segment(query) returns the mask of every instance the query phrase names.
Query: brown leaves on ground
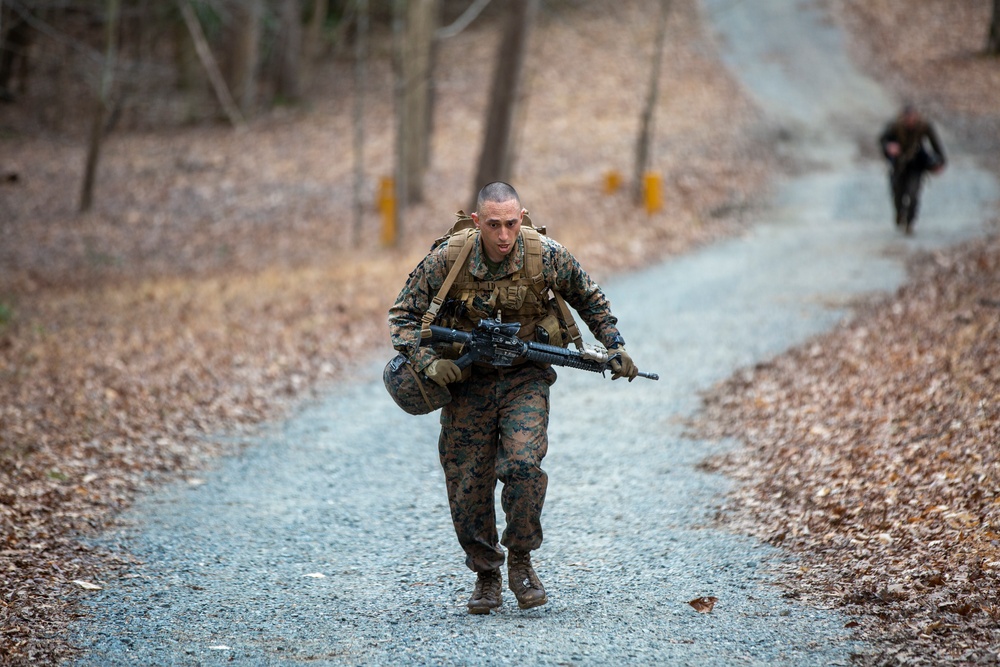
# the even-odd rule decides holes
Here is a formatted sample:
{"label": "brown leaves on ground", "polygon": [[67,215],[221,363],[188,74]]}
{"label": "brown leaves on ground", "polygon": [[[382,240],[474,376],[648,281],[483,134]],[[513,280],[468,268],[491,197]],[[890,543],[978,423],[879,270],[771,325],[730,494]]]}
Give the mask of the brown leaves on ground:
{"label": "brown leaves on ground", "polygon": [[[858,619],[846,625],[879,644],[879,654],[862,660],[865,664],[894,665],[996,664],[1000,650],[1000,330],[1000,237],[924,257],[913,264],[909,283],[894,296],[862,306],[851,322],[797,350],[734,377],[712,391],[698,425],[703,434],[740,438],[746,448],[705,464],[745,482],[719,512],[724,521],[800,555],[799,563],[788,570],[786,582],[795,597],[840,606]],[[1000,62],[977,55],[985,40],[988,3],[852,1],[841,12],[873,73],[887,80],[905,97],[928,103],[974,141],[986,161],[996,166]]]}
{"label": "brown leaves on ground", "polygon": [[1000,645],[1000,450],[1000,304],[996,290],[1000,273],[1000,239],[924,258],[911,282],[894,297],[864,307],[854,321],[804,347],[729,381],[711,393],[703,420],[710,434],[741,438],[748,446],[709,464],[747,483],[722,510],[738,526],[802,555],[801,567],[789,573],[798,595],[836,602],[873,619],[865,626],[870,636],[906,639],[899,659],[934,656],[934,664],[965,656],[994,654]]}
{"label": "brown leaves on ground", "polygon": [[873,52],[877,74],[913,102],[927,101],[949,112],[981,117],[991,117],[997,109],[984,104],[984,96],[1000,88],[1000,71],[995,58],[984,54],[992,3],[961,0],[922,0],[915,2],[896,0],[847,0],[839,14],[858,37],[862,48]]}
{"label": "brown leaves on ground", "polygon": [[713,610],[718,598],[713,596],[703,596],[692,600],[688,603],[696,612],[705,614],[709,613]]}

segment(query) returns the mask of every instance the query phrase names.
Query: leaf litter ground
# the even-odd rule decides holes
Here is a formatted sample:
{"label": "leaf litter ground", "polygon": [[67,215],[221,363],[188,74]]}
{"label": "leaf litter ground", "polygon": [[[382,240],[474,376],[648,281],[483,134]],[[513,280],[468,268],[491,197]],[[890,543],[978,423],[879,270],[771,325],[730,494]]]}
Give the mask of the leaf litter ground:
{"label": "leaf litter ground", "polygon": [[[384,314],[407,271],[468,201],[485,103],[486,62],[462,54],[493,51],[495,32],[485,25],[444,45],[426,202],[409,208],[400,248],[381,248],[374,200],[377,180],[392,168],[390,74],[384,58],[373,63],[366,114],[365,210],[360,230],[352,219],[350,64],[334,61],[321,66],[307,104],[262,115],[243,133],[215,127],[132,129],[111,135],[103,156],[96,211],[81,217],[73,214],[83,152],[80,128],[40,129],[25,99],[23,117],[4,107],[4,170],[19,173],[18,182],[0,185],[0,407],[0,653],[9,664],[56,660],[71,651],[59,633],[73,613],[73,598],[100,584],[121,554],[91,553],[76,537],[104,527],[145,486],[169,476],[193,476],[203,462],[231,448],[205,437],[278,417],[291,401],[350,378],[359,356],[387,353]],[[856,320],[808,346],[735,378],[706,400],[714,432],[742,435],[748,448],[729,460],[709,462],[746,481],[721,514],[726,521],[802,554],[802,569],[789,573],[789,593],[847,605],[859,612],[858,630],[869,638],[900,638],[888,659],[974,661],[996,648],[996,513],[997,335],[995,301],[1000,246],[992,241],[927,258],[914,269],[914,281],[890,300],[862,307]],[[667,210],[649,217],[623,194],[601,195],[605,170],[628,173],[652,42],[648,1],[633,0],[612,14],[595,2],[563,15],[544,15],[533,50],[516,181],[534,218],[569,247],[599,279],[741,231],[740,213],[765,193],[772,162],[754,110],[720,66],[691,2],[674,3],[653,163],[664,176]],[[935,113],[961,112],[973,131],[995,122],[996,63],[976,57],[983,17],[936,0],[898,21],[901,2],[849,2],[841,14],[874,69],[899,90],[917,91]],[[944,23],[948,35],[928,50],[918,38]],[[885,39],[890,28],[908,30],[909,39]]]}
{"label": "leaf litter ground", "polygon": [[[175,476],[192,476],[209,459],[232,449],[212,437],[276,418],[293,402],[334,383],[348,381],[364,357],[390,354],[384,317],[406,275],[469,200],[486,99],[489,59],[464,56],[494,51],[497,25],[485,24],[443,44],[426,202],[410,207],[398,248],[380,247],[380,221],[374,203],[378,181],[392,166],[391,82],[384,36],[378,36],[366,100],[364,213],[359,228],[352,215],[351,63],[333,60],[320,66],[306,104],[262,114],[244,132],[213,126],[152,128],[133,112],[129,129],[111,133],[103,150],[95,210],[75,215],[85,132],[69,113],[54,131],[30,105],[46,97],[41,85],[18,105],[0,108],[4,132],[3,171],[18,175],[0,194],[0,493],[0,659],[10,663],[51,662],[72,652],[61,635],[77,597],[103,582],[122,554],[92,553],[78,538],[104,526],[147,485]],[[629,172],[652,49],[651,2],[635,0],[614,7],[595,2],[543,15],[532,45],[515,181],[534,219],[573,251],[598,279],[740,231],[740,215],[766,188],[768,164],[754,109],[718,62],[692,2],[676,2],[671,21],[653,163],[664,177],[666,209],[650,216],[623,191],[603,195],[605,171]]]}
{"label": "leaf litter ground", "polygon": [[[801,556],[786,573],[787,595],[841,608],[858,617],[849,625],[881,648],[866,665],[995,665],[1000,657],[1000,461],[1000,238],[994,237],[955,249],[926,255],[911,264],[909,282],[893,296],[859,305],[852,321],[798,349],[735,376],[707,393],[705,410],[695,427],[701,435],[737,437],[746,447],[705,464],[743,482],[720,510],[720,520]],[[976,145],[985,162],[997,171],[1000,60],[982,56],[989,8],[939,0],[916,3],[853,0],[840,9],[838,18],[849,28],[864,66],[905,98],[958,127],[967,145]]]}

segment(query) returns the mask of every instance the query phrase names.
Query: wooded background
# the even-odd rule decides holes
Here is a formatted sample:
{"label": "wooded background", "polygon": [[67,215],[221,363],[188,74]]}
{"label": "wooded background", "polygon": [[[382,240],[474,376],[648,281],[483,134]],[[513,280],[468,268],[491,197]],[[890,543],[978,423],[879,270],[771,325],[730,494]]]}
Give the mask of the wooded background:
{"label": "wooded background", "polygon": [[[422,201],[434,125],[435,71],[437,46],[477,20],[497,21],[503,35],[495,53],[475,54],[476,58],[493,58],[493,79],[483,91],[489,98],[481,149],[469,198],[471,202],[479,185],[494,180],[511,180],[518,104],[525,94],[521,82],[526,46],[541,0],[171,0],[167,2],[148,0],[0,0],[0,99],[15,105],[31,88],[40,87],[42,94],[33,96],[39,129],[81,133],[80,120],[89,118],[87,161],[80,194],[80,211],[91,209],[103,137],[117,129],[161,129],[207,122],[228,122],[237,129],[265,109],[306,103],[322,59],[353,58],[352,80],[330,82],[334,86],[354,90],[355,217],[360,220],[365,139],[363,125],[370,45],[391,44],[396,118],[394,129],[396,161],[394,177],[396,225],[406,204]],[[649,154],[669,0],[660,0],[659,11],[649,18],[657,27],[645,105],[634,113],[643,120],[636,143],[633,194],[640,201],[642,176],[649,166]],[[573,0],[549,0],[545,10],[554,14],[574,11]],[[81,98],[94,100],[91,109],[76,108]]]}

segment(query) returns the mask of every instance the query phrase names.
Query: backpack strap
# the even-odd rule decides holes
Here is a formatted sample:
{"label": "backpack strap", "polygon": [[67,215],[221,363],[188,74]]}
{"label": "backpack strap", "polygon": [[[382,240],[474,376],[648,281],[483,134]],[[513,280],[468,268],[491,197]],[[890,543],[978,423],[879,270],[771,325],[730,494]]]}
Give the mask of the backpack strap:
{"label": "backpack strap", "polygon": [[421,339],[427,340],[432,336],[430,326],[436,318],[442,305],[457,277],[461,273],[474,245],[468,241],[473,236],[475,229],[468,232],[455,234],[449,238],[447,250],[447,261],[450,269],[439,291],[422,317],[421,324]]}
{"label": "backpack strap", "polygon": [[544,282],[542,256],[542,244],[539,232],[535,229],[531,227],[521,227],[521,235],[524,241],[525,252],[524,269],[525,274],[540,293],[543,292],[545,287]]}
{"label": "backpack strap", "polygon": [[[430,328],[456,279],[465,267],[466,262],[475,244],[471,240],[478,231],[474,226],[466,226],[465,222],[472,223],[471,219],[459,210],[458,220],[447,238],[447,264],[449,271],[440,289],[422,318],[421,325],[421,338],[425,340],[432,336]],[[528,218],[528,226],[522,226],[521,235],[525,244],[524,272],[541,294],[545,289],[543,270],[542,247],[540,236],[546,230],[532,227]],[[556,290],[551,290],[570,337],[577,349],[583,350],[583,340],[578,326],[567,303]]]}
{"label": "backpack strap", "polygon": [[570,310],[568,305],[559,293],[553,290],[553,293],[562,317],[567,326],[567,331],[571,339],[578,350],[583,350],[583,340],[578,326]]}
{"label": "backpack strap", "polygon": [[[544,293],[545,286],[543,273],[542,250],[540,235],[545,232],[530,226],[526,227],[522,226],[521,233],[525,243],[525,272],[540,293]],[[577,349],[583,349],[583,341],[579,328],[574,319],[568,305],[560,294],[555,290],[551,290],[554,295],[561,316],[566,324],[568,333]]]}

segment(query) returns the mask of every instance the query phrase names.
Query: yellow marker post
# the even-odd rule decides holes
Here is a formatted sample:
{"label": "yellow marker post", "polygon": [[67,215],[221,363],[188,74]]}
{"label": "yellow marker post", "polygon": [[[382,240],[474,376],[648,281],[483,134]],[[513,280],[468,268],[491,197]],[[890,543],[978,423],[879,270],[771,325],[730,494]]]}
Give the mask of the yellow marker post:
{"label": "yellow marker post", "polygon": [[652,172],[647,172],[644,177],[644,197],[647,213],[651,214],[662,209],[663,204],[662,197],[662,188],[661,177],[658,173]]}
{"label": "yellow marker post", "polygon": [[621,176],[619,172],[615,170],[608,170],[605,175],[605,193],[610,195],[615,193],[621,186]]}
{"label": "yellow marker post", "polygon": [[395,244],[397,235],[395,213],[396,204],[394,179],[391,177],[382,177],[380,184],[378,198],[378,207],[382,217],[381,238],[381,243],[385,246],[391,246]]}

